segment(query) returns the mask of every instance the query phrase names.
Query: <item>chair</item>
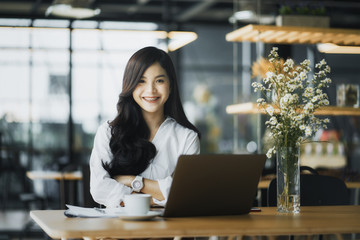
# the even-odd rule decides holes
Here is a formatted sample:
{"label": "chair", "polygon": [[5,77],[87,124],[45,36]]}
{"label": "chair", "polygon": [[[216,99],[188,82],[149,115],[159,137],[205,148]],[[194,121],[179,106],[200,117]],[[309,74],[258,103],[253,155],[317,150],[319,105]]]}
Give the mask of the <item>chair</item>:
{"label": "chair", "polygon": [[90,168],[88,164],[84,164],[81,168],[82,174],[82,179],[83,197],[83,207],[99,207],[100,205],[94,201],[90,192]]}
{"label": "chair", "polygon": [[[330,176],[320,175],[314,170],[308,167],[304,168],[301,168],[301,170],[305,169],[310,171],[316,174],[300,174],[300,206],[318,206],[341,205],[350,205],[350,194],[343,180],[335,177]],[[267,199],[268,206],[277,206],[277,182],[274,178],[270,183],[268,188],[268,192]]]}
{"label": "chair", "polygon": [[[2,154],[0,149],[0,187],[1,185],[0,194],[1,198],[0,199],[0,205],[2,211],[6,210],[9,206],[8,207],[8,203],[13,203],[12,198],[15,198],[12,194],[12,190],[14,189],[14,185],[19,184],[21,185],[21,192],[28,191],[28,185],[26,179],[26,170],[24,166],[20,162],[20,152],[17,150],[10,150],[6,149],[7,147],[3,150],[5,157]],[[1,142],[0,145],[1,148]]]}
{"label": "chair", "polygon": [[[350,205],[350,193],[348,189],[343,180],[332,176],[319,175],[316,170],[306,166],[302,166],[304,167],[300,167],[300,171],[307,170],[313,174],[300,174],[300,206],[318,206],[341,205]],[[268,189],[267,200],[268,206],[277,206],[277,182],[274,178],[270,183]],[[342,239],[342,235],[336,235],[337,239]],[[322,240],[322,235],[318,237]],[[290,237],[293,239],[293,236]]]}

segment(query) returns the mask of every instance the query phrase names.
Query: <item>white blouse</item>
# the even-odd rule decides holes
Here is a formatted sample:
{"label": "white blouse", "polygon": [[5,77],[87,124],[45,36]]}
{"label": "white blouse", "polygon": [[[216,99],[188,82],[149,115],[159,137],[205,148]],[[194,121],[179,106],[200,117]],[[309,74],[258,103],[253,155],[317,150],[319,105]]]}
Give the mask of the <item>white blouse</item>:
{"label": "white blouse", "polygon": [[[172,181],[172,174],[176,166],[179,155],[191,155],[200,153],[200,144],[198,136],[196,132],[179,124],[172,117],[167,117],[158,130],[152,142],[157,149],[157,153],[153,160],[148,167],[140,176],[149,179],[158,181],[160,188],[165,200],[161,201],[153,199],[155,203],[162,206],[166,203]],[[124,195],[132,193],[131,188],[124,185],[111,178],[108,172],[102,167],[102,162],[110,162],[113,158],[109,145],[111,135],[111,131],[108,122],[104,122],[98,129],[94,140],[94,144],[90,159],[90,191],[95,201],[107,207],[119,207]]]}

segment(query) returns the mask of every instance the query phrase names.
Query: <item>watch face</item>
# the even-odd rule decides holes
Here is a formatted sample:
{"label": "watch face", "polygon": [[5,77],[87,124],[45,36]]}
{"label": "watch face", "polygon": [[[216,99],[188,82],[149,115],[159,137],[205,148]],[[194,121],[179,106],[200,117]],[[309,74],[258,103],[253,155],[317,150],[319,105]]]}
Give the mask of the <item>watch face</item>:
{"label": "watch face", "polygon": [[133,181],[132,180],[131,186],[133,190],[133,191],[138,192],[140,192],[143,187],[144,186],[142,181],[142,177],[137,176]]}
{"label": "watch face", "polygon": [[137,180],[138,181],[134,181],[133,183],[133,187],[134,189],[138,189],[141,188],[141,182]]}

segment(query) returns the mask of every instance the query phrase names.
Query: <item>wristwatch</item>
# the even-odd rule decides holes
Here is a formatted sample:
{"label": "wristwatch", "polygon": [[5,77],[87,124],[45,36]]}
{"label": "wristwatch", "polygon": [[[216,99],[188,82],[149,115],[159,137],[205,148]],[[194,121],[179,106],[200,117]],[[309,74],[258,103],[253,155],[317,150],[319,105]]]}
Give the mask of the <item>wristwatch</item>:
{"label": "wristwatch", "polygon": [[143,177],[139,176],[136,176],[134,180],[131,183],[132,190],[135,192],[140,192],[144,186],[143,181]]}

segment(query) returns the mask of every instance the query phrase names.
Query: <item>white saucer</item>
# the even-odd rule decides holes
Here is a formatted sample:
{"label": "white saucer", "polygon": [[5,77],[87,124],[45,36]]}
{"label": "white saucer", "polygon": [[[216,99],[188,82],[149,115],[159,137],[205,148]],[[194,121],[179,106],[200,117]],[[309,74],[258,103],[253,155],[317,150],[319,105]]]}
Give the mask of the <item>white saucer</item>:
{"label": "white saucer", "polygon": [[118,216],[120,219],[125,220],[148,220],[153,218],[162,214],[162,212],[158,211],[149,211],[147,214],[143,215],[132,215],[122,214]]}

